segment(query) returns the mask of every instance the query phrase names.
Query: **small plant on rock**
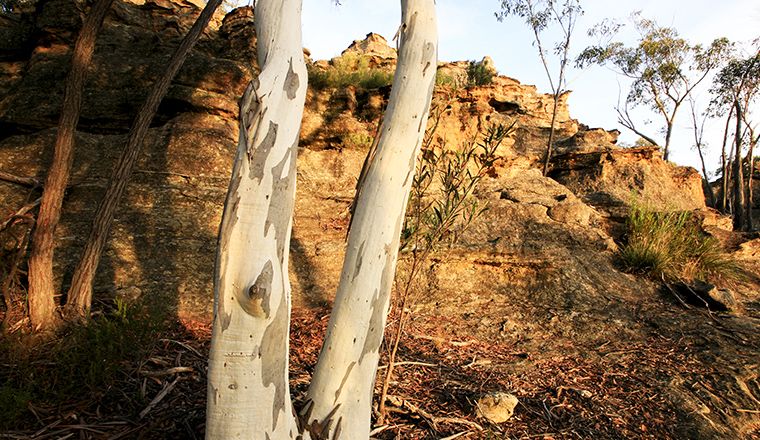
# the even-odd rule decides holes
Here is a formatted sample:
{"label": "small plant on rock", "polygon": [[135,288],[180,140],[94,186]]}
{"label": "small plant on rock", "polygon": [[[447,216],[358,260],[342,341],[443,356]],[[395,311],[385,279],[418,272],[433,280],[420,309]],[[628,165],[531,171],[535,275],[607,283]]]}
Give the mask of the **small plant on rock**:
{"label": "small plant on rock", "polygon": [[624,270],[648,275],[666,281],[691,281],[697,279],[712,281],[736,278],[739,273],[738,267],[723,250],[721,244],[714,238],[706,235],[701,231],[692,214],[685,211],[659,212],[638,204],[634,204],[627,220],[627,239],[619,254],[619,260]]}
{"label": "small plant on rock", "polygon": [[385,417],[385,402],[392,375],[399,343],[408,316],[406,311],[411,295],[411,287],[430,254],[440,247],[453,245],[467,228],[487,210],[487,206],[480,204],[474,194],[480,182],[492,168],[497,158],[496,152],[503,140],[513,132],[514,123],[508,126],[496,125],[489,127],[484,134],[479,133],[478,137],[482,136],[482,140],[468,143],[458,150],[450,150],[441,145],[433,145],[432,139],[439,120],[448,103],[435,104],[431,112],[432,127],[427,132],[417,169],[412,185],[404,227],[402,231],[400,250],[411,253],[411,267],[399,290],[398,320],[393,334],[388,341],[388,364],[379,403],[380,418]]}
{"label": "small plant on rock", "polygon": [[482,62],[470,61],[470,62],[467,68],[467,72],[468,86],[482,86],[491,84],[494,76],[494,72]]}

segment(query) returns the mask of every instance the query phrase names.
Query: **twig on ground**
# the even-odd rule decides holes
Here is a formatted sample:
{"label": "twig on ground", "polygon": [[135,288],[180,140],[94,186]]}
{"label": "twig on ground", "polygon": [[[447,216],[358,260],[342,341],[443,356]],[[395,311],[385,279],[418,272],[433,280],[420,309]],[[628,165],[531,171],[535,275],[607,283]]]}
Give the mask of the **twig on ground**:
{"label": "twig on ground", "polygon": [[187,373],[194,372],[194,368],[190,367],[179,366],[177,367],[169,368],[165,370],[161,371],[141,371],[140,374],[144,376],[151,377],[161,377],[183,373]]}
{"label": "twig on ground", "polygon": [[0,224],[0,232],[7,228],[17,220],[22,220],[28,222],[33,222],[34,218],[26,214],[40,204],[42,198],[38,198],[32,202],[26,204],[19,209]]}
{"label": "twig on ground", "polygon": [[177,377],[173,382],[164,387],[148,405],[148,406],[139,413],[139,419],[143,419],[171,390],[175,387],[179,380]]}
{"label": "twig on ground", "polygon": [[[440,365],[436,364],[423,362],[409,361],[403,361],[401,362],[394,362],[393,365],[394,367],[398,366],[407,365],[411,365],[427,367],[436,367]],[[384,369],[389,367],[387,365],[383,365],[378,367],[378,370]]]}
{"label": "twig on ground", "polygon": [[42,187],[40,181],[35,178],[19,176],[4,171],[0,171],[0,180],[25,186],[30,187]]}
{"label": "twig on ground", "polygon": [[199,357],[204,359],[206,358],[202,355],[195,349],[187,344],[186,344],[182,342],[170,339],[160,339],[161,342],[169,342],[174,343],[181,346],[186,349],[192,352]]}
{"label": "twig on ground", "polygon": [[399,409],[405,409],[420,416],[428,422],[433,430],[438,431],[438,424],[442,423],[453,424],[458,424],[468,426],[479,431],[484,431],[483,427],[477,423],[466,419],[450,417],[437,417],[429,413],[416,405],[405,399],[395,396],[387,395],[387,401]]}

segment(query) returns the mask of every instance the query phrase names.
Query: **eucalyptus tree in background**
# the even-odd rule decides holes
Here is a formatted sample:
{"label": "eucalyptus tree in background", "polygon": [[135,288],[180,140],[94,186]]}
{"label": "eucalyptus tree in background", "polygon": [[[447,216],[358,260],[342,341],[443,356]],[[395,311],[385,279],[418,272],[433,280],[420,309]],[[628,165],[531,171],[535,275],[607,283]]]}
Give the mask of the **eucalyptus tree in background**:
{"label": "eucalyptus tree in background", "polygon": [[716,200],[714,192],[710,184],[704,157],[704,150],[706,147],[704,140],[704,127],[709,116],[708,112],[699,113],[695,99],[689,95],[689,105],[691,116],[691,127],[693,136],[694,146],[698,154],[700,161],[703,180],[703,190],[708,196],[710,206],[716,207]]}
{"label": "eucalyptus tree in background", "polygon": [[28,296],[30,321],[35,329],[46,329],[56,325],[56,312],[55,293],[53,283],[53,263],[55,244],[54,234],[60,219],[64,194],[73,164],[75,131],[79,120],[85,75],[94,51],[96,38],[113,0],[97,0],[90,10],[82,25],[73,50],[70,70],[66,79],[62,106],[55,143],[53,160],[48,171],[40,204],[39,212],[31,239],[31,249],[28,266],[29,291]]}
{"label": "eucalyptus tree in background", "polygon": [[107,242],[109,231],[117,208],[140,153],[143,142],[160,103],[166,94],[173,79],[183,64],[191,50],[202,34],[222,0],[208,0],[203,10],[170,58],[160,77],[154,82],[149,93],[138,112],[129,132],[127,141],[115,166],[104,194],[97,208],[91,229],[80,259],[74,271],[66,308],[68,315],[75,317],[89,317],[92,300],[92,283],[104,248]]}
{"label": "eucalyptus tree in background", "polygon": [[[734,228],[740,230],[748,230],[753,228],[751,200],[746,200],[745,195],[751,192],[751,186],[754,146],[757,142],[757,138],[754,134],[752,107],[758,100],[760,96],[760,51],[756,40],[753,55],[733,58],[715,76],[711,90],[714,94],[714,98],[711,104],[715,111],[728,111],[728,123],[733,116],[735,124],[734,138],[735,142],[732,172],[732,189]],[[750,165],[749,171],[748,184],[745,186],[743,159],[744,138],[748,138],[749,151],[747,161]]]}
{"label": "eucalyptus tree in background", "polygon": [[[583,11],[579,0],[500,0],[501,11],[495,14],[498,20],[502,21],[511,15],[523,18],[534,34],[534,42],[540,59],[549,82],[553,98],[553,104],[550,128],[543,168],[543,175],[547,174],[555,136],[555,126],[559,100],[561,96],[566,90],[566,72],[572,35],[579,17]],[[555,42],[552,52],[558,58],[559,66],[556,77],[552,73],[549,60],[550,54],[546,47],[547,43],[545,33],[548,29],[555,27],[561,29],[561,38]]]}
{"label": "eucalyptus tree in background", "polygon": [[290,294],[287,266],[295,192],[297,144],[305,97],[307,75],[303,59],[300,28],[301,0],[257,0],[255,10],[260,76],[249,85],[240,103],[240,137],[219,236],[214,282],[215,304],[208,377],[206,438],[211,439],[247,438],[264,439],[365,439],[369,438],[372,394],[395,269],[400,234],[416,160],[424,134],[437,68],[437,30],[434,0],[401,0],[402,22],[398,32],[399,55],[388,107],[376,139],[369,153],[356,197],[343,268],[333,310],[324,343],[303,410],[294,416],[288,384],[288,353]]}
{"label": "eucalyptus tree in background", "polygon": [[[730,43],[724,38],[714,40],[708,47],[692,44],[680,37],[676,29],[658,25],[655,21],[641,17],[641,13],[634,13],[629,20],[638,34],[637,45],[629,47],[618,41],[612,41],[623,25],[612,20],[606,20],[589,30],[589,36],[598,36],[603,43],[587,47],[576,60],[576,65],[580,67],[596,64],[612,67],[616,72],[633,80],[624,104],[616,107],[619,123],[650,142],[663,148],[663,157],[668,160],[673,130],[677,113],[696,87],[706,79],[709,73],[723,62],[730,48]],[[629,108],[644,104],[661,117],[664,142],[658,142],[655,135],[648,133],[636,123],[629,112]]]}

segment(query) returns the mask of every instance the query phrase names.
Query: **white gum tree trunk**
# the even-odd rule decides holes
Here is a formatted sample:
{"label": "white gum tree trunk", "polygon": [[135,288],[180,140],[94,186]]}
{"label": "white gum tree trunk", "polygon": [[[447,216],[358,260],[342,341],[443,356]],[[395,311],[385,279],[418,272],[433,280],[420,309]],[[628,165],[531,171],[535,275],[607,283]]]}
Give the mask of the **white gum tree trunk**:
{"label": "white gum tree trunk", "polygon": [[309,392],[309,400],[299,416],[293,415],[288,382],[288,346],[290,303],[290,288],[287,276],[288,253],[294,201],[296,149],[306,90],[306,72],[302,55],[300,31],[300,0],[258,0],[255,13],[261,74],[247,89],[240,106],[240,139],[219,237],[215,279],[215,309],[208,377],[206,438],[223,440],[236,438],[269,440],[284,439],[368,439],[370,430],[372,396],[396,263],[399,237],[417,156],[425,130],[437,67],[437,29],[434,0],[401,0],[402,23],[399,29],[399,57],[387,111],[377,138],[361,173],[342,274],[327,334]]}
{"label": "white gum tree trunk", "polygon": [[215,275],[215,308],[208,376],[206,438],[211,439],[270,439],[293,438],[297,435],[291,404],[288,377],[290,286],[287,275],[289,245],[295,194],[297,146],[307,86],[307,75],[301,43],[301,0],[258,0],[255,10],[260,75],[248,86],[240,103],[240,137],[219,235]]}
{"label": "white gum tree trunk", "polygon": [[322,438],[363,439],[369,438],[371,406],[380,348],[387,316],[397,257],[400,233],[417,157],[423,138],[437,69],[437,29],[434,0],[402,0],[402,23],[399,29],[399,55],[390,100],[374,147],[370,152],[360,179],[341,277],[326,337],[312,381],[306,410],[312,423],[316,421],[330,432]]}

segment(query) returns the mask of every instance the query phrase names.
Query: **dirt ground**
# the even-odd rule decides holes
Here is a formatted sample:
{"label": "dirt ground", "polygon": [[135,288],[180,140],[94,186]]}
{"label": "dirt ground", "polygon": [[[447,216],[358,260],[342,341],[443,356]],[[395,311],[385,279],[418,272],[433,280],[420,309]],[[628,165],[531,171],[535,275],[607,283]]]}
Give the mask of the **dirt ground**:
{"label": "dirt ground", "polygon": [[[665,290],[652,296],[642,296],[639,302],[619,301],[596,316],[581,316],[571,310],[547,310],[538,298],[510,298],[510,308],[475,304],[470,307],[434,295],[418,298],[412,308],[415,312],[402,339],[389,401],[390,415],[383,425],[374,425],[373,439],[487,439],[491,438],[596,439],[760,439],[760,302],[750,303],[742,316],[711,312],[676,302]],[[29,402],[13,429],[0,434],[0,438],[25,439],[194,439],[204,437],[206,361],[210,336],[210,323],[183,319],[157,334],[150,349],[138,359],[127,357],[108,386],[86,399],[52,402]],[[302,403],[329,317],[328,308],[295,308],[292,321],[291,385],[296,408]],[[475,401],[492,390],[513,393],[520,401],[511,420],[495,425],[475,416]],[[529,333],[520,331],[516,321],[534,321]],[[650,293],[653,286],[643,281],[642,289]],[[395,326],[395,313],[390,320],[389,329]],[[387,360],[381,360],[382,373]]]}

